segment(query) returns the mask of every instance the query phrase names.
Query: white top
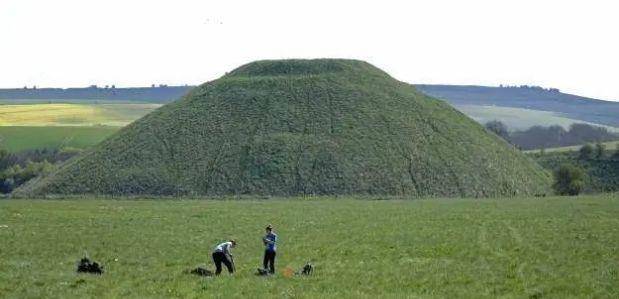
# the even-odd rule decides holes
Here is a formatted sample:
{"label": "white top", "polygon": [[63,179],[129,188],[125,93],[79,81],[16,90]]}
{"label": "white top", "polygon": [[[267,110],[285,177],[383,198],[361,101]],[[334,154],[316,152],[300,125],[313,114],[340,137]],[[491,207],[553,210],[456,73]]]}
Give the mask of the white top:
{"label": "white top", "polygon": [[232,246],[232,242],[225,242],[216,246],[214,252],[221,252],[226,254],[230,254],[230,250]]}

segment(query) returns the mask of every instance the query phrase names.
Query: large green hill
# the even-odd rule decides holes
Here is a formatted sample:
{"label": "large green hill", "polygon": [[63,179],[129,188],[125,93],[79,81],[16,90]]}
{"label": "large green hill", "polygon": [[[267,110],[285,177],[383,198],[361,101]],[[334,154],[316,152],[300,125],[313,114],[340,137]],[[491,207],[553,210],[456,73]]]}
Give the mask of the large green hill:
{"label": "large green hill", "polygon": [[70,161],[54,173],[24,186],[17,194],[28,195],[59,194],[121,194],[190,195],[251,194],[272,195],[321,194],[375,194],[421,196],[497,196],[544,193],[550,184],[548,174],[539,166],[473,121],[444,103],[417,92],[414,87],[391,78],[388,74],[363,61],[322,59],[307,60],[259,61],[242,66],[219,79],[199,86],[183,98],[160,108],[128,126],[86,153]]}

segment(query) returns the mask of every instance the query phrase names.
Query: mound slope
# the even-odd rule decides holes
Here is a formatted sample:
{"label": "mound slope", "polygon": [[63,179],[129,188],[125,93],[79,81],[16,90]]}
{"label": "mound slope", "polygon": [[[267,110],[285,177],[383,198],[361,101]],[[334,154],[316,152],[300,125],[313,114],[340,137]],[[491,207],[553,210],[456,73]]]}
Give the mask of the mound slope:
{"label": "mound slope", "polygon": [[164,106],[126,127],[85,154],[70,161],[54,173],[25,186],[17,193],[32,195],[55,194],[91,194],[214,195],[237,194],[287,195],[310,194],[381,194],[423,196],[497,196],[544,193],[549,185],[549,178],[542,168],[473,121],[444,103],[417,92],[414,87],[391,78],[388,74],[362,61],[322,59],[308,60],[259,61],[242,66],[217,80],[201,85],[179,100]]}

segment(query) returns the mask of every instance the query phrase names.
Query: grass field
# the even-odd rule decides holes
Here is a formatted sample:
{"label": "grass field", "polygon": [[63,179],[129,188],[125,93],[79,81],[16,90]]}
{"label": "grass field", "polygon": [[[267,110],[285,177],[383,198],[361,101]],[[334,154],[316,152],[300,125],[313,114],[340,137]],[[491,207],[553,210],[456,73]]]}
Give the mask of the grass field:
{"label": "grass field", "polygon": [[30,149],[53,148],[71,147],[84,149],[96,144],[117,131],[120,127],[99,126],[77,127],[73,126],[65,127],[56,126],[42,127],[10,126],[12,127],[0,126],[0,145],[9,151],[14,152]]}
{"label": "grass field", "polygon": [[576,123],[586,123],[607,128],[611,132],[619,132],[619,128],[599,124],[591,123],[579,120],[569,118],[555,112],[535,110],[519,108],[492,106],[470,105],[455,105],[456,108],[477,121],[483,124],[494,120],[498,120],[506,124],[510,130],[525,130],[535,125],[544,126],[549,126],[558,125],[568,129],[571,124]]}
{"label": "grass field", "polygon": [[95,125],[118,126],[124,126],[141,117],[162,105],[158,104],[83,104],[61,103],[55,103],[51,104],[34,104],[12,105],[0,105],[0,126],[91,126]]}
{"label": "grass field", "polygon": [[[563,152],[578,151],[583,146],[581,145],[574,145],[576,146],[572,146],[560,147],[544,149],[545,152]],[[619,144],[619,141],[610,141],[609,142],[605,142],[601,143],[604,144],[606,150],[609,151],[614,152]],[[530,150],[526,151],[523,152],[527,153],[538,153],[542,151],[540,150]]]}
{"label": "grass field", "polygon": [[116,104],[54,103],[50,104],[36,103],[29,104],[14,104],[0,105],[0,145],[12,152],[33,149],[67,147],[88,148],[98,143],[115,132],[121,127],[128,124],[161,106],[160,104],[129,103]]}
{"label": "grass field", "polygon": [[[373,298],[433,297],[504,298],[557,298],[576,297],[617,298],[619,293],[619,199],[616,194],[573,198],[537,198],[533,199],[376,201],[339,199],[301,200],[194,201],[66,200],[62,201],[8,200],[0,202],[0,298],[74,297],[193,298],[216,297]],[[202,278],[183,273],[185,269],[206,264],[212,269],[209,252],[216,243],[232,236],[240,243],[234,251],[238,273],[232,277]],[[253,275],[261,260],[263,226],[269,222],[274,224],[280,237],[277,276],[266,278]],[[86,253],[104,264],[106,272],[102,277],[75,274],[75,263]],[[309,259],[316,265],[315,276],[286,278],[281,272],[285,267],[299,268]]]}

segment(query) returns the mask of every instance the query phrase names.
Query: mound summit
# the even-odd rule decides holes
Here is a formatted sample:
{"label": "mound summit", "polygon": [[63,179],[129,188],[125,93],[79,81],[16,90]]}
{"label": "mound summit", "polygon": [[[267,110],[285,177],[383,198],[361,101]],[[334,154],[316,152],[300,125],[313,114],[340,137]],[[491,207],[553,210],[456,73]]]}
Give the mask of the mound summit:
{"label": "mound summit", "polygon": [[166,105],[131,124],[86,153],[69,161],[53,173],[24,186],[17,194],[39,195],[60,194],[159,195],[223,195],[374,194],[420,196],[499,196],[524,195],[545,192],[550,184],[549,178],[542,168],[473,121],[444,103],[424,95],[408,84],[397,81],[381,70],[365,62],[353,60],[319,59],[306,60],[257,61],[240,67],[218,79],[201,85],[179,100]]}

